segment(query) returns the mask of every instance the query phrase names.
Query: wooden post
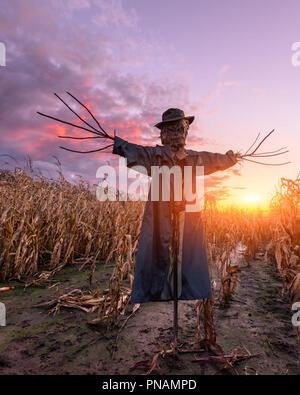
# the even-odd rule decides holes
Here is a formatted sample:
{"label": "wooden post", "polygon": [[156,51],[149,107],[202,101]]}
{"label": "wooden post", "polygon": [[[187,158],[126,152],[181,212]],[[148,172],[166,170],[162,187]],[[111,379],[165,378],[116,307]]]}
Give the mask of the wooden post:
{"label": "wooden post", "polygon": [[175,204],[173,207],[173,241],[172,239],[173,249],[173,299],[174,297],[173,306],[173,327],[174,345],[175,351],[177,350],[178,336],[178,253],[179,233],[178,212],[176,211]]}

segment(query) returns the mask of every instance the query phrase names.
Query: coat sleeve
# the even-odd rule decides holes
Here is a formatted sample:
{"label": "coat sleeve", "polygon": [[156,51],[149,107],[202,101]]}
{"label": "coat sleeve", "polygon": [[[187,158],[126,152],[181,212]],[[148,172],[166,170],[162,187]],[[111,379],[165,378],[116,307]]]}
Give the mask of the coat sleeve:
{"label": "coat sleeve", "polygon": [[154,165],[153,160],[154,155],[155,147],[143,146],[136,144],[127,142],[127,141],[119,137],[115,136],[114,140],[113,153],[121,156],[127,158],[127,167],[139,166],[143,166],[146,170],[148,175],[151,175],[151,166]]}
{"label": "coat sleeve", "polygon": [[204,175],[208,175],[217,171],[222,170],[226,170],[234,165],[238,162],[234,155],[233,151],[230,150],[225,153],[227,154],[214,153],[203,151],[199,152],[197,159],[197,165],[204,166]]}

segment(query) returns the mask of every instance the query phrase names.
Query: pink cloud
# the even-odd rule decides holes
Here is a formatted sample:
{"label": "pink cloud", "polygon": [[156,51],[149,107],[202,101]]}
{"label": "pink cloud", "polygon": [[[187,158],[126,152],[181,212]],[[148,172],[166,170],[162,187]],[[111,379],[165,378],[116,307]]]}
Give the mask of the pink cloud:
{"label": "pink cloud", "polygon": [[[73,123],[80,124],[66,107],[52,94],[57,91],[87,122],[93,122],[87,113],[79,105],[66,95],[64,91],[69,91],[86,104],[103,126],[112,134],[115,128],[118,135],[133,142],[147,145],[160,144],[159,131],[153,125],[161,120],[162,113],[169,107],[182,108],[186,113],[197,116],[188,139],[188,148],[197,148],[205,143],[202,133],[201,119],[202,105],[191,101],[190,86],[172,72],[166,73],[163,67],[156,73],[137,73],[129,68],[140,67],[129,61],[137,52],[145,65],[155,59],[155,63],[170,65],[169,55],[156,44],[146,43],[137,36],[135,29],[137,21],[134,11],[125,9],[119,0],[112,3],[102,1],[96,6],[90,1],[81,1],[60,3],[50,0],[46,3],[32,0],[24,10],[24,2],[17,0],[13,3],[7,0],[3,0],[5,4],[0,11],[0,18],[7,27],[3,38],[8,44],[9,51],[8,66],[4,71],[4,77],[0,81],[0,89],[4,99],[0,104],[1,130],[0,141],[1,153],[10,154],[21,160],[27,153],[35,160],[51,162],[53,154],[62,160],[66,173],[82,173],[87,179],[95,174],[94,164],[114,157],[110,154],[97,153],[86,156],[60,150],[59,145],[86,151],[101,146],[101,142],[93,140],[82,141],[59,139],[57,135],[86,136],[87,132],[37,116],[36,110]],[[80,16],[82,10],[90,12],[97,17],[92,26],[88,17],[86,21]],[[121,45],[123,36],[132,43],[127,47]],[[9,29],[11,19],[20,29]],[[101,18],[105,18],[105,28],[101,30]],[[106,33],[110,23],[113,29]],[[123,60],[117,54],[122,54]]]}
{"label": "pink cloud", "polygon": [[225,64],[225,66],[224,64],[218,72],[218,76],[220,76],[227,72],[230,68],[231,67],[227,64]]}
{"label": "pink cloud", "polygon": [[263,96],[265,95],[265,89],[263,88],[251,88],[251,91],[256,94],[262,97]]}

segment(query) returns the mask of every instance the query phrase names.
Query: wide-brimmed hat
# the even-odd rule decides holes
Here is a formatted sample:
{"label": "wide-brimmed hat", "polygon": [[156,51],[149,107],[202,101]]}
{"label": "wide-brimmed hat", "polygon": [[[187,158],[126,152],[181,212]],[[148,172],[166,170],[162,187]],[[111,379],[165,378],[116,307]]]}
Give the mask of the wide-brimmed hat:
{"label": "wide-brimmed hat", "polygon": [[162,121],[158,123],[155,125],[154,126],[160,129],[161,129],[162,125],[167,123],[170,122],[179,120],[184,119],[188,120],[190,125],[194,120],[194,116],[185,116],[184,111],[180,109],[175,108],[171,108],[167,110],[162,114]]}

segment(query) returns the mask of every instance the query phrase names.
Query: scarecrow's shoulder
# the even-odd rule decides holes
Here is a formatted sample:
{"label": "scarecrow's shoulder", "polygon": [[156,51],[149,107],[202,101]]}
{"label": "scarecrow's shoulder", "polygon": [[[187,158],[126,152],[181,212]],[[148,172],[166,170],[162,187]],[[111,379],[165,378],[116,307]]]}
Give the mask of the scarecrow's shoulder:
{"label": "scarecrow's shoulder", "polygon": [[189,149],[186,150],[186,151],[188,155],[193,156],[198,156],[202,153],[200,152]]}
{"label": "scarecrow's shoulder", "polygon": [[171,153],[169,148],[165,146],[159,145],[155,145],[157,146],[153,147],[153,151],[156,156],[170,156]]}

